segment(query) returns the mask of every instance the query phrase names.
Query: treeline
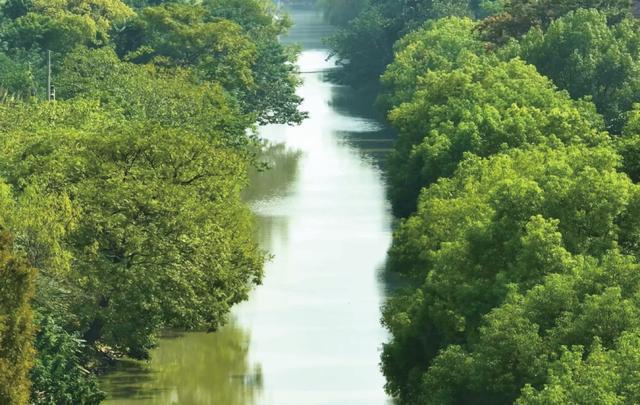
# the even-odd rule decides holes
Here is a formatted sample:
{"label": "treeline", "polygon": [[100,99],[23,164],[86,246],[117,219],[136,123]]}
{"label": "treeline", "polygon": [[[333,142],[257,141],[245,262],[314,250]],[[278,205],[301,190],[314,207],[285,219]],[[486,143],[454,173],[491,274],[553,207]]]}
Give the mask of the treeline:
{"label": "treeline", "polygon": [[389,160],[390,197],[399,222],[389,254],[388,271],[405,276],[408,286],[393,296],[383,307],[383,321],[392,338],[384,347],[382,362],[388,392],[405,404],[632,404],[640,402],[640,185],[640,44],[640,24],[632,15],[632,4],[625,0],[581,0],[545,1],[513,0],[473,2],[449,0],[416,1],[378,0],[359,2],[337,1],[325,3],[331,19],[337,7],[356,6],[357,10],[330,41],[345,64],[343,80],[358,85],[381,76],[382,90],[379,102],[399,136]]}
{"label": "treeline", "polygon": [[[295,89],[299,82],[295,66],[296,50],[279,44],[278,37],[290,27],[287,18],[279,16],[269,0],[142,1],[100,0],[5,0],[0,6],[0,158],[0,404],[96,404],[104,398],[95,377],[105,358],[124,356],[145,359],[161,328],[215,329],[224,323],[231,306],[247,297],[249,290],[261,280],[264,256],[254,240],[252,216],[240,196],[260,146],[254,123],[298,123],[304,118]],[[55,101],[48,101],[48,55],[50,50]]]}

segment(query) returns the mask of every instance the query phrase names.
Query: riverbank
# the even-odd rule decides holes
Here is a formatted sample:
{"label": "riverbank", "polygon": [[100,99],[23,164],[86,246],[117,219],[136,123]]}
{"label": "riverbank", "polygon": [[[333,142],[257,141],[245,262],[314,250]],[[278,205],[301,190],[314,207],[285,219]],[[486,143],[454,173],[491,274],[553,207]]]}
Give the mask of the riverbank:
{"label": "riverbank", "polygon": [[370,102],[349,88],[330,83],[324,72],[334,67],[320,39],[330,31],[315,11],[297,10],[292,13],[296,23],[289,37],[282,41],[301,44],[300,70],[314,72],[303,75],[304,84],[298,92],[305,100],[302,108],[311,115],[301,126],[269,126],[261,129],[261,136],[274,145],[281,145],[270,158],[277,169],[257,175],[254,181],[254,193],[248,192],[257,221],[260,245],[274,256],[267,265],[264,283],[253,292],[249,301],[238,306],[230,323],[216,333],[190,333],[162,340],[148,363],[123,363],[117,371],[104,377],[103,386],[109,395],[109,404],[345,404],[382,404],[388,401],[383,389],[384,380],[379,370],[379,352],[386,335],[379,321],[379,308],[387,293],[380,273],[391,238],[391,216],[385,193],[384,175],[381,163],[392,143],[392,138],[377,119]]}

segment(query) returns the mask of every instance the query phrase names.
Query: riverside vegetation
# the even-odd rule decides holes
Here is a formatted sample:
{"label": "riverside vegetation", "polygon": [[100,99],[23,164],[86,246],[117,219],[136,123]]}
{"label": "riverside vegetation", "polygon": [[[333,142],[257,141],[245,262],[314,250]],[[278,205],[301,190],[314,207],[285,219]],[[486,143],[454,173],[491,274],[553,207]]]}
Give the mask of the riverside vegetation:
{"label": "riverside vegetation", "polygon": [[[386,270],[404,278],[407,284],[383,306],[383,321],[391,336],[381,355],[388,393],[407,404],[602,404],[640,403],[640,84],[640,27],[628,0],[322,0],[327,19],[340,28],[329,41],[342,68],[334,74],[353,86],[381,85],[379,105],[399,135],[388,165],[390,200],[399,219]],[[161,328],[217,329],[231,309],[260,281],[265,256],[255,243],[251,215],[240,197],[260,146],[253,125],[299,122],[306,117],[298,108],[295,50],[277,42],[290,23],[266,0],[138,1],[104,0],[4,0],[0,7],[0,317],[0,403],[91,404],[103,400],[94,375],[108,357],[147,358]],[[47,51],[52,55],[56,101],[47,101]]]}
{"label": "riverside vegetation", "polygon": [[[297,94],[296,49],[279,44],[278,37],[289,28],[288,18],[277,16],[273,4],[265,0],[205,0],[200,2],[144,0],[4,0],[0,6],[0,84],[2,100],[0,114],[0,404],[94,404],[104,399],[94,376],[108,357],[147,358],[161,328],[215,329],[223,324],[231,306],[245,299],[252,286],[260,283],[265,255],[254,240],[252,216],[241,198],[249,170],[260,165],[255,155],[261,146],[255,134],[255,124],[295,124],[304,119]],[[56,101],[47,101],[47,51],[51,51]]]}
{"label": "riverside vegetation", "polygon": [[326,17],[341,28],[328,40],[343,67],[337,76],[356,87],[381,82],[379,103],[399,136],[388,163],[390,196],[398,221],[386,271],[403,276],[407,285],[383,306],[383,322],[392,336],[382,352],[382,365],[389,393],[405,404],[632,404],[640,402],[640,187],[640,42],[640,24],[632,14],[634,4],[625,0],[418,0],[325,0],[322,4]]}

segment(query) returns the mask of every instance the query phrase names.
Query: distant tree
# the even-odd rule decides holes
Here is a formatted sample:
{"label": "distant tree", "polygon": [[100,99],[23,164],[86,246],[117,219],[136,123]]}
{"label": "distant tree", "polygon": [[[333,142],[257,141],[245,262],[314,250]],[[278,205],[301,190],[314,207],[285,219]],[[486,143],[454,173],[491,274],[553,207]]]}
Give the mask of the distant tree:
{"label": "distant tree", "polygon": [[328,39],[328,43],[337,59],[337,63],[341,65],[340,80],[352,85],[361,86],[375,82],[384,69],[391,61],[393,57],[392,47],[394,42],[399,38],[399,34],[394,32],[394,21],[383,13],[380,7],[370,6],[352,20],[348,27],[339,30]]}
{"label": "distant tree", "polygon": [[334,53],[338,58],[338,63],[342,65],[341,79],[352,85],[360,86],[377,81],[379,76],[383,73],[386,67],[393,59],[393,46],[401,37],[424,24],[427,20],[451,16],[470,16],[474,14],[478,5],[464,0],[426,0],[416,1],[372,0],[348,25],[338,30],[328,41]]}
{"label": "distant tree", "polygon": [[593,10],[577,10],[553,22],[545,32],[535,29],[524,37],[521,44],[521,56],[537,67],[541,73],[552,79],[557,86],[568,91],[575,99],[590,96],[600,112],[605,116],[609,130],[617,134],[621,131],[626,119],[625,115],[631,108],[633,104],[640,101],[640,37],[639,24],[633,19],[626,19],[617,24],[609,25],[605,12]]}
{"label": "distant tree", "polygon": [[4,5],[9,8],[7,16],[15,18],[8,21],[2,33],[2,38],[7,42],[10,49],[34,49],[49,50],[64,53],[81,44],[86,45],[103,45],[109,42],[109,32],[114,22],[133,16],[133,11],[119,0],[84,0],[80,1],[62,0],[31,0],[18,7],[16,0]]}
{"label": "distant tree", "polygon": [[473,14],[469,0],[432,0],[430,17],[436,19],[454,16],[459,17],[471,17]]}
{"label": "distant tree", "polygon": [[330,24],[341,27],[346,27],[367,5],[370,0],[322,0],[318,2],[319,6],[323,13],[325,20]]}
{"label": "distant tree", "polygon": [[589,9],[596,9],[602,12],[615,21],[625,16],[629,16],[631,11],[631,0],[507,0],[499,7],[502,11],[493,16],[486,19],[479,25],[484,39],[496,43],[502,43],[511,38],[517,38],[523,35],[533,28],[546,29],[554,20],[580,8]]}

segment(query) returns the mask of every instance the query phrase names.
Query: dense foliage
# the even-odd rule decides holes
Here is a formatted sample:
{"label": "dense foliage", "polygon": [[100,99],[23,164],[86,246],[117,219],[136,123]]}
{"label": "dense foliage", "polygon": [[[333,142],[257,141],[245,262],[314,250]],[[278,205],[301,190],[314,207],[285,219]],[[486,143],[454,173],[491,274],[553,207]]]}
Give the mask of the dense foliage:
{"label": "dense foliage", "polygon": [[[3,232],[0,257],[0,403],[93,404],[103,400],[94,375],[108,357],[147,358],[161,328],[214,330],[224,324],[231,307],[245,298],[252,287],[261,281],[264,256],[254,239],[253,219],[241,196],[261,144],[255,136],[255,125],[274,123],[298,124],[305,116],[295,91],[299,83],[295,66],[296,50],[277,41],[291,23],[268,0],[209,0],[193,4],[181,1],[59,0],[9,0],[1,4],[0,37],[3,45],[0,57],[0,167]],[[47,51],[51,51],[56,102],[47,102]]]}
{"label": "dense foliage", "polygon": [[[3,230],[0,236],[0,402],[4,404],[18,404],[27,403],[29,396],[30,382],[28,377],[34,358],[32,335],[34,329],[30,302],[34,289],[34,270],[21,258],[14,252],[12,239],[7,231]],[[2,199],[3,209],[7,209],[7,187],[2,185]]]}
{"label": "dense foliage", "polygon": [[522,41],[520,54],[528,61],[537,66],[540,72],[550,78],[561,88],[568,90],[574,98],[591,96],[598,109],[606,119],[610,130],[615,133],[619,133],[625,121],[625,114],[638,99],[640,92],[640,32],[636,21],[626,19],[616,24],[608,25],[606,14],[600,11],[579,9],[553,22],[545,32],[536,29],[527,34]]}
{"label": "dense foliage", "polygon": [[294,93],[299,81],[295,73],[295,50],[279,44],[277,37],[289,27],[288,19],[265,18],[275,12],[266,0],[240,0],[232,1],[210,0],[198,5],[171,3],[142,9],[135,18],[129,20],[121,28],[115,40],[117,53],[125,59],[137,63],[152,63],[159,66],[180,67],[192,67],[200,80],[218,82],[239,100],[245,113],[254,113],[259,123],[299,123],[305,116],[296,109],[302,100]]}
{"label": "dense foliage", "polygon": [[[260,280],[261,256],[252,241],[249,217],[239,198],[247,165],[241,157],[207,139],[183,129],[173,129],[128,120],[124,126],[83,103],[57,103],[53,108],[42,112],[41,123],[21,121],[21,117],[34,116],[28,110],[16,117],[15,108],[4,114],[17,127],[3,144],[4,160],[1,169],[8,181],[16,187],[35,184],[44,192],[64,195],[72,200],[73,208],[80,213],[64,241],[74,259],[74,266],[64,277],[69,287],[84,291],[70,305],[80,331],[89,343],[100,342],[134,357],[143,357],[154,342],[152,332],[161,326],[217,328],[232,305],[245,297],[248,286]],[[80,127],[73,123],[78,116],[93,115],[93,121]],[[21,131],[28,131],[28,136],[20,136]]]}
{"label": "dense foliage", "polygon": [[81,357],[86,356],[87,350],[86,343],[76,335],[70,333],[56,323],[52,317],[45,317],[38,324],[37,350],[38,354],[36,362],[32,370],[31,377],[34,387],[31,393],[31,403],[37,403],[62,405],[87,404],[99,403],[105,395],[99,390],[95,376],[88,370],[81,365],[87,361]]}
{"label": "dense foliage", "polygon": [[330,42],[345,65],[345,79],[358,86],[360,76],[373,81],[381,73],[382,91],[379,102],[399,136],[389,160],[389,188],[394,210],[400,217],[389,253],[388,271],[401,275],[407,284],[383,306],[383,322],[392,334],[381,356],[389,393],[405,404],[544,404],[589,403],[630,404],[638,402],[640,339],[640,264],[638,210],[640,203],[640,114],[638,21],[631,17],[632,3],[626,0],[499,1],[478,3],[425,1],[413,2],[371,0]]}
{"label": "dense foliage", "polygon": [[533,28],[546,29],[551,22],[577,9],[598,9],[614,21],[630,15],[633,0],[504,0],[499,13],[483,21],[481,31],[484,37],[495,43],[501,43],[511,38],[518,38]]}
{"label": "dense foliage", "polygon": [[[618,157],[609,147],[591,148],[574,146],[517,150],[485,160],[476,158],[465,161],[452,179],[441,181],[426,190],[421,197],[417,213],[398,229],[390,263],[412,278],[420,280],[421,286],[409,294],[392,300],[385,309],[385,323],[393,333],[395,339],[385,347],[384,363],[390,390],[410,403],[462,403],[474,398],[476,403],[510,403],[516,399],[526,384],[539,389],[554,382],[548,371],[554,369],[565,348],[581,346],[586,355],[597,348],[613,349],[625,332],[635,333],[640,325],[640,311],[633,298],[638,294],[637,227],[640,191],[625,175],[617,172]],[[621,394],[631,387],[622,383],[612,391]]]}
{"label": "dense foliage", "polygon": [[392,108],[389,115],[390,122],[400,133],[389,162],[391,198],[397,215],[405,216],[413,212],[420,189],[442,177],[450,176],[466,153],[471,152],[480,156],[487,156],[508,148],[552,142],[598,144],[607,138],[600,133],[601,119],[589,103],[572,101],[566,93],[557,91],[548,79],[536,72],[535,68],[518,60],[502,62],[493,57],[475,56],[482,53],[482,44],[473,38],[473,24],[467,20],[451,18],[441,20],[413,33],[398,44],[396,60],[391,64],[382,79],[389,88]]}
{"label": "dense foliage", "polygon": [[348,26],[349,22],[355,18],[368,4],[368,0],[320,0],[318,3],[324,14],[324,19],[329,23],[336,26],[344,27]]}
{"label": "dense foliage", "polygon": [[[393,59],[393,47],[395,42],[413,30],[421,26],[425,21],[450,16],[459,16],[459,17],[491,14],[502,7],[499,0],[420,0],[416,1],[400,0],[373,0],[358,6],[360,12],[348,22],[341,22],[341,27],[328,41],[343,68],[339,75],[341,79],[350,84],[360,86],[375,83],[386,67]],[[332,16],[340,11],[339,7],[352,2],[348,0],[323,2],[325,14],[329,16],[329,21],[335,20]]]}

